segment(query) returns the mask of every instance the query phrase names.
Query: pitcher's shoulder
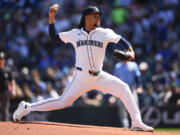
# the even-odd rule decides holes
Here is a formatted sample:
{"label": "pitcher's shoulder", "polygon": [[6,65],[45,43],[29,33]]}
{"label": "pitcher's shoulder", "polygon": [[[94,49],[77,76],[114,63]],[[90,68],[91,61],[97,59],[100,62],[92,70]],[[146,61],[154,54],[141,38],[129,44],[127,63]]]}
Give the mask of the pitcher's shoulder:
{"label": "pitcher's shoulder", "polygon": [[80,29],[76,28],[74,28],[72,29],[66,32],[68,32],[74,34],[76,34],[80,32]]}
{"label": "pitcher's shoulder", "polygon": [[113,32],[113,30],[109,28],[105,28],[101,27],[99,28],[97,28],[97,30],[102,32],[105,33]]}
{"label": "pitcher's shoulder", "polygon": [[70,31],[77,32],[81,31],[80,30],[79,28],[74,28]]}

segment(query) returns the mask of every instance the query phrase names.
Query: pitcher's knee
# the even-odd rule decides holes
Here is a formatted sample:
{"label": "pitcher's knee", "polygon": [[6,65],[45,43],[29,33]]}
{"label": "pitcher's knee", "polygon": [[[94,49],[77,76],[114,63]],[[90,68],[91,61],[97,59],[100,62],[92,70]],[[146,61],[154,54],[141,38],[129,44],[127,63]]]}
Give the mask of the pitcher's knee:
{"label": "pitcher's knee", "polygon": [[115,95],[113,96],[123,97],[121,96],[126,95],[131,92],[129,87],[126,83],[122,83],[124,84],[119,87],[118,88],[117,90],[113,91],[112,90],[110,94]]}

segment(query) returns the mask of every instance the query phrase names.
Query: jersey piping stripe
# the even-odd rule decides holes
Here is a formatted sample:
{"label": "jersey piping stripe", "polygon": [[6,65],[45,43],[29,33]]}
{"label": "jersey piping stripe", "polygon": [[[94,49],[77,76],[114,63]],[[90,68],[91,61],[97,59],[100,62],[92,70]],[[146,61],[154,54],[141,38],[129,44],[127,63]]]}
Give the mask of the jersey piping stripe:
{"label": "jersey piping stripe", "polygon": [[64,92],[62,96],[61,96],[57,99],[55,99],[41,103],[36,105],[30,107],[36,107],[42,105],[46,103],[48,103],[60,100],[64,97],[65,93],[67,93],[67,92],[71,86],[75,79],[77,75],[77,69],[75,75],[73,78],[71,82],[68,86],[66,90]]}
{"label": "jersey piping stripe", "polygon": [[[95,63],[93,57],[92,48],[91,47],[93,46],[90,46],[91,56],[93,64],[93,66],[95,69],[96,71],[97,69],[95,65]],[[91,40],[91,36],[97,31],[94,31],[90,36],[90,40]]]}
{"label": "jersey piping stripe", "polygon": [[[92,71],[92,67],[89,54],[88,48],[88,44],[87,47],[88,58],[91,69]],[[86,37],[88,41],[88,36],[83,33],[82,31],[81,33],[86,36]]]}

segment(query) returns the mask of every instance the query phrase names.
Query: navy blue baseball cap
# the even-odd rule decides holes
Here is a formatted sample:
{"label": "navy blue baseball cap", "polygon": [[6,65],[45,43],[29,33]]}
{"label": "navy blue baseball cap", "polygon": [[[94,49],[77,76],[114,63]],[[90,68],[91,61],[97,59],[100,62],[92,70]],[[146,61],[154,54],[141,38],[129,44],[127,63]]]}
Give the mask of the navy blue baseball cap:
{"label": "navy blue baseball cap", "polygon": [[95,6],[90,6],[86,8],[83,10],[82,16],[86,16],[86,15],[98,13],[100,15],[102,15],[102,11],[101,13],[98,8]]}

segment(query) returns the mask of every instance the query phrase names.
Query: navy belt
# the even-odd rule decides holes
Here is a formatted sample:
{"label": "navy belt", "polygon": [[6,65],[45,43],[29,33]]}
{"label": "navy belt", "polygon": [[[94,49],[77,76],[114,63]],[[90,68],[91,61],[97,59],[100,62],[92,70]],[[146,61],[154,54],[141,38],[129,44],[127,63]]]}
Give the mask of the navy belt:
{"label": "navy belt", "polygon": [[[100,71],[95,72],[93,71],[89,71],[91,70],[87,71],[90,72],[88,73],[94,76],[98,76],[100,72]],[[76,67],[77,70],[82,71],[82,68],[80,67]]]}

